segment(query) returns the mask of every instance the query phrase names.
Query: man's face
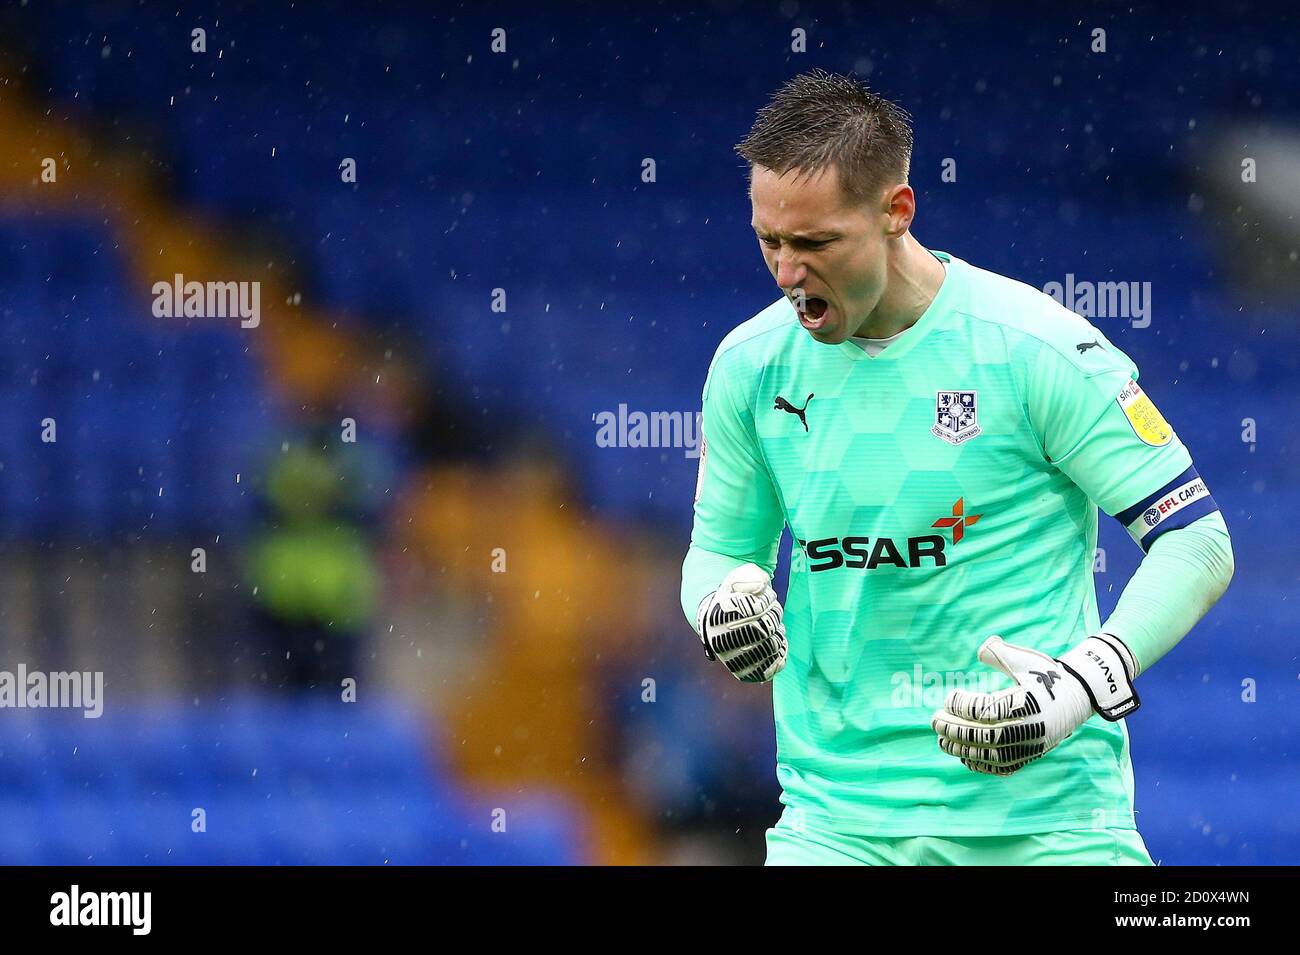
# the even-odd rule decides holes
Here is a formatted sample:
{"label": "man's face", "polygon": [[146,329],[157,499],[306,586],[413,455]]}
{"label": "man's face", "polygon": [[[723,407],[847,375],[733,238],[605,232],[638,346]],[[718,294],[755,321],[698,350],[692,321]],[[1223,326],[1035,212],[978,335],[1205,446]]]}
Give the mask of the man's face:
{"label": "man's face", "polygon": [[878,303],[885,287],[887,231],[890,223],[881,194],[880,208],[847,205],[840,189],[838,169],[833,164],[813,179],[805,179],[795,169],[782,176],[762,166],[754,166],[751,179],[752,224],[769,270],[798,311],[801,324],[819,343],[838,344],[853,336]]}

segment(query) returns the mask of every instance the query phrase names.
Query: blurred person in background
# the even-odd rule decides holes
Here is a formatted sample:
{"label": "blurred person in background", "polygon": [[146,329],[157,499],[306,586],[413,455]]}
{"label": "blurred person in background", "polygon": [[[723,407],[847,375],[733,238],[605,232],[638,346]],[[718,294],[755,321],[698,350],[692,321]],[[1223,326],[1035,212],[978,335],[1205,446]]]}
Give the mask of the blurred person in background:
{"label": "blurred person in background", "polygon": [[265,479],[265,501],[269,512],[266,525],[255,537],[249,551],[248,575],[253,591],[254,615],[261,645],[254,661],[254,680],[272,687],[314,688],[319,685],[338,687],[342,679],[357,676],[360,648],[375,612],[381,579],[355,491],[333,437],[316,427],[308,438],[291,445],[273,458]]}

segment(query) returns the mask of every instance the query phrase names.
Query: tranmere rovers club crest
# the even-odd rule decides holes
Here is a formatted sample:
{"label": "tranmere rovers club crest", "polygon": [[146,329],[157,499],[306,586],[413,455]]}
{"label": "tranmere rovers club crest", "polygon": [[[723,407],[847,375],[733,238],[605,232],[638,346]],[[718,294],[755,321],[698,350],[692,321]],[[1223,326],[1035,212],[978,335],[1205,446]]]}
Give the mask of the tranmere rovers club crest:
{"label": "tranmere rovers club crest", "polygon": [[931,430],[933,434],[954,445],[958,445],[980,434],[981,430],[977,418],[977,393],[973,391],[937,391],[935,423]]}

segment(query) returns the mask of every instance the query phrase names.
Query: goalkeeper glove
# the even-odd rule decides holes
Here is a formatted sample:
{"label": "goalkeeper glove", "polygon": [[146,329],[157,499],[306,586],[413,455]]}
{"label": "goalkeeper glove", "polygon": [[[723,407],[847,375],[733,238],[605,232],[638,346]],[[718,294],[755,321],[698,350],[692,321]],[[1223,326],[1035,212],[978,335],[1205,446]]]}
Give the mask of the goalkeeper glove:
{"label": "goalkeeper glove", "polygon": [[1108,633],[1090,637],[1056,660],[1036,650],[1006,643],[998,636],[990,636],[978,650],[979,661],[998,669],[1018,685],[992,693],[951,690],[942,709],[935,712],[931,723],[943,751],[958,758],[972,771],[996,775],[1009,775],[1053,749],[1096,713],[1113,722],[1135,711],[1141,703],[1131,683],[1136,664],[1128,648]]}
{"label": "goalkeeper glove", "polygon": [[783,609],[766,573],[754,563],[748,563],[733,570],[722,582],[717,591],[704,598],[697,611],[696,628],[709,659],[721,661],[738,680],[754,683],[770,681],[785,665],[788,650],[783,621]]}

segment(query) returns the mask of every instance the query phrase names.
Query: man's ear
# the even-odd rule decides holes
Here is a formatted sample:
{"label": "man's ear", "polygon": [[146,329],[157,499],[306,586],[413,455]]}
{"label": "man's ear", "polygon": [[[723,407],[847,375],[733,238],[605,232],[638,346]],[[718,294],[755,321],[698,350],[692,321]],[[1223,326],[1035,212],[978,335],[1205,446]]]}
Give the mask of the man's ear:
{"label": "man's ear", "polygon": [[910,185],[903,183],[890,187],[883,195],[884,212],[887,218],[886,237],[897,238],[907,232],[914,218],[916,209],[916,197]]}

